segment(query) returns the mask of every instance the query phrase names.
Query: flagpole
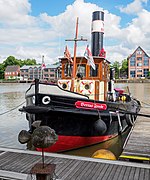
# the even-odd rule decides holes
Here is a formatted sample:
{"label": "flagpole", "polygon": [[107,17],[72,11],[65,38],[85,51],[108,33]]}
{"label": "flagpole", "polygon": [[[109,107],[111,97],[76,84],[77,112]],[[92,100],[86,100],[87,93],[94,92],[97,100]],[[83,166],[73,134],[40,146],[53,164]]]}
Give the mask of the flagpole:
{"label": "flagpole", "polygon": [[74,92],[74,84],[76,73],[76,55],[77,45],[77,41],[87,41],[87,39],[83,39],[81,36],[81,39],[78,39],[78,23],[79,19],[77,16],[76,25],[76,29],[75,38],[73,39],[69,39],[65,41],[74,41],[74,52],[73,65],[72,80],[71,87],[71,91]]}
{"label": "flagpole", "polygon": [[42,59],[41,72],[41,80],[43,80],[43,66],[42,66],[44,62],[44,55],[42,55]]}

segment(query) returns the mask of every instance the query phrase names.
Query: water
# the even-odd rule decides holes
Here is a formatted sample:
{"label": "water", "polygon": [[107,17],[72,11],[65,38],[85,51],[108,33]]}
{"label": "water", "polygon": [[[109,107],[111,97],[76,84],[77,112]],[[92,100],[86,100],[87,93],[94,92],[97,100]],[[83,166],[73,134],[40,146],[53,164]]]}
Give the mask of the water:
{"label": "water", "polygon": [[[25,84],[10,83],[2,84],[1,82],[0,87],[0,147],[5,147],[21,149],[27,149],[26,145],[23,145],[18,142],[18,133],[23,129],[28,130],[28,120],[27,122],[24,112],[23,114],[18,111],[19,107],[20,109],[25,101],[25,92],[28,88],[30,84],[23,83]],[[113,140],[86,148],[83,148],[79,150],[69,151],[64,153],[64,154],[68,154],[91,157],[93,153],[97,150],[102,149],[107,149],[111,151],[118,157],[122,151],[122,147],[126,138],[128,134],[128,132],[126,132],[126,133],[120,136],[113,139]],[[129,90],[134,97],[139,99],[142,103],[143,106],[145,106],[149,107],[150,101],[150,83],[130,83],[128,84],[116,84],[116,87],[122,88],[126,90],[127,92],[129,88]],[[20,107],[17,106],[21,105]]]}
{"label": "water", "polygon": [[[25,90],[28,88],[29,84],[18,84],[12,83],[2,84],[1,82],[0,87],[0,147],[8,147],[13,148],[24,149],[25,147],[25,145],[21,145],[18,141],[18,133],[23,129],[28,129],[28,124],[26,120],[25,119],[25,114],[21,114],[18,110],[21,106],[19,107],[17,106],[25,102],[24,96],[25,98]],[[10,110],[15,109],[12,111]]]}

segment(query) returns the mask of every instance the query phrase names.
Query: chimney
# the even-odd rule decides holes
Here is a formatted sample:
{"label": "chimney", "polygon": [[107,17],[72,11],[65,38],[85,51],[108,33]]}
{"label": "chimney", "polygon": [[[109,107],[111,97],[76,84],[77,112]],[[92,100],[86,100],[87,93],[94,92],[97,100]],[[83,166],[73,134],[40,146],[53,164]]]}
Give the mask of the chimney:
{"label": "chimney", "polygon": [[94,13],[93,11],[92,20],[92,31],[91,29],[92,36],[91,40],[92,42],[91,47],[92,55],[95,56],[99,56],[100,52],[103,47],[103,42],[104,26],[104,12],[102,11],[95,11]]}

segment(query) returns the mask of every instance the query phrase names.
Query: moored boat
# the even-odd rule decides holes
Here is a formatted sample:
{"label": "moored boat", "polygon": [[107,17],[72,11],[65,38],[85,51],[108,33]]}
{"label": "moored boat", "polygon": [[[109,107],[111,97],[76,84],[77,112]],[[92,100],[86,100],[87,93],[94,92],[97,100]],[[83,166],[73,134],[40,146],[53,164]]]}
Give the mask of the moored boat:
{"label": "moored boat", "polygon": [[97,11],[93,13],[92,30],[92,54],[87,46],[84,57],[76,57],[76,47],[78,39],[78,21],[76,27],[76,35],[74,39],[75,44],[74,59],[67,55],[61,59],[62,72],[61,77],[57,84],[42,82],[37,79],[35,81],[26,92],[26,106],[25,106],[19,110],[26,113],[26,117],[29,122],[29,132],[32,134],[35,128],[33,124],[37,121],[40,121],[41,126],[45,125],[50,127],[55,130],[55,131],[58,136],[58,141],[50,147],[43,150],[50,152],[60,152],[78,148],[95,144],[111,139],[122,133],[133,125],[136,119],[136,115],[140,109],[140,102],[132,97],[130,94],[126,94],[123,90],[114,88],[114,73],[113,69],[110,69],[110,63],[106,58],[106,53],[103,48],[104,14],[105,13]]}

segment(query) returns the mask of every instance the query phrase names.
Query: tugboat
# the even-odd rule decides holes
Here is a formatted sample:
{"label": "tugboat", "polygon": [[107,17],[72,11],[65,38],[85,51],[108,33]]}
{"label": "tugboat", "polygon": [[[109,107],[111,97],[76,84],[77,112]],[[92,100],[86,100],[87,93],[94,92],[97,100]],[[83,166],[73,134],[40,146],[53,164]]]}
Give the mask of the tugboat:
{"label": "tugboat", "polygon": [[[19,110],[26,113],[26,117],[29,122],[29,133],[32,134],[35,128],[33,124],[40,121],[41,126],[46,125],[53,129],[58,136],[57,142],[50,147],[44,149],[44,151],[51,152],[60,152],[75,149],[100,143],[113,138],[117,136],[133,126],[136,119],[136,115],[140,110],[140,102],[132,97],[130,94],[127,94],[121,89],[114,88],[114,71],[110,67],[110,63],[106,58],[106,53],[103,47],[104,21],[104,12],[98,11],[93,12],[92,27],[92,54],[90,51],[88,45],[84,57],[76,57],[76,52],[78,37],[78,20],[77,18],[76,33],[74,40],[74,56],[72,59],[66,47],[65,57],[61,58],[61,64],[62,70],[61,79],[55,84],[40,81],[39,79],[35,79],[35,81],[26,92],[25,96],[26,100],[26,105]],[[79,39],[83,41],[83,38]],[[36,149],[40,151],[40,148]]]}

